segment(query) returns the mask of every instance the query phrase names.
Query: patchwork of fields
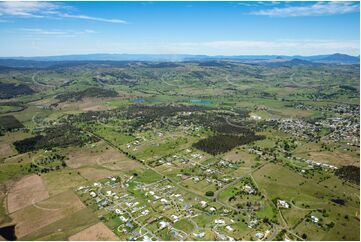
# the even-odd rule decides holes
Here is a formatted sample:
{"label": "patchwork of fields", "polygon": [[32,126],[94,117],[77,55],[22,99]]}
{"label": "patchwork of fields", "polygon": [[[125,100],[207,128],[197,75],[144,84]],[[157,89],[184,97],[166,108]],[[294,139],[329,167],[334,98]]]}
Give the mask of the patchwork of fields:
{"label": "patchwork of fields", "polygon": [[37,68],[5,68],[0,71],[0,86],[12,91],[7,93],[0,91],[0,239],[37,240],[328,240],[360,240],[359,155],[359,65],[350,65],[303,63],[256,63],[250,64],[233,61],[195,62],[164,63],[132,62],[99,64],[95,63]]}

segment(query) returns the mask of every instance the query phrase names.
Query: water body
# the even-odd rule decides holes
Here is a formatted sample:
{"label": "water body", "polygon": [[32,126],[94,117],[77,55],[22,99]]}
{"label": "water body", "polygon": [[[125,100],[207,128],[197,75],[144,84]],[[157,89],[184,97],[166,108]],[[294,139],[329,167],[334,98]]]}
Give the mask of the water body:
{"label": "water body", "polygon": [[191,103],[204,104],[210,104],[210,102],[205,100],[202,100],[194,99],[189,101],[193,102]]}
{"label": "water body", "polygon": [[131,102],[136,103],[143,103],[146,101],[143,99],[133,99],[135,100],[131,100]]}
{"label": "water body", "polygon": [[346,201],[342,199],[336,198],[338,199],[331,199],[331,201],[337,204],[341,205],[345,205]]}
{"label": "water body", "polygon": [[8,226],[0,228],[0,235],[5,239],[9,241],[15,241],[17,238],[15,234],[15,225],[12,225]]}

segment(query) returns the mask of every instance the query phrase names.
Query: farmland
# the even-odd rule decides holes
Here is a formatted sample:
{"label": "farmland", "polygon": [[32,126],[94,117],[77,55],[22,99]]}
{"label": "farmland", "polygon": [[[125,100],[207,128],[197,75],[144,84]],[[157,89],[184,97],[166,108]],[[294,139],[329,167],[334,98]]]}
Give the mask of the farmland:
{"label": "farmland", "polygon": [[[360,217],[359,180],[360,156],[359,135],[359,65],[286,61],[281,63],[228,61],[149,62],[142,61],[96,63],[91,61],[27,68],[2,68],[0,74],[0,228],[9,228],[17,240],[278,240],[359,240]],[[8,232],[3,235],[0,229],[0,238],[8,236]]]}

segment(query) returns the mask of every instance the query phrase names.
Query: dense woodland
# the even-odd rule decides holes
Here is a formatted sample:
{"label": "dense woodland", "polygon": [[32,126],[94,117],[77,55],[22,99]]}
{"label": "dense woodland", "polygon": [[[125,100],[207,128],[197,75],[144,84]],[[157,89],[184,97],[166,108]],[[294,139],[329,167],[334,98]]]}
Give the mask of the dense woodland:
{"label": "dense woodland", "polygon": [[69,92],[57,95],[56,98],[61,101],[59,102],[72,101],[78,101],[84,99],[82,98],[91,97],[99,97],[97,98],[106,97],[114,97],[118,96],[118,93],[117,92],[113,90],[104,89],[102,88],[92,87],[81,91],[73,92]]}
{"label": "dense woodland", "polygon": [[342,167],[336,170],[335,174],[340,177],[346,180],[354,183],[359,185],[360,181],[360,168],[355,166],[342,166]]}
{"label": "dense woodland", "polygon": [[2,83],[0,81],[0,99],[6,99],[15,97],[19,95],[26,95],[33,94],[34,92],[30,87],[24,84],[3,83]]}
{"label": "dense woodland", "polygon": [[43,134],[17,141],[13,143],[17,150],[21,153],[43,149],[51,149],[55,147],[82,146],[87,143],[91,143],[99,140],[98,138],[89,135],[85,133],[79,129],[67,124],[66,124],[55,127],[46,129]]}
{"label": "dense woodland", "polygon": [[16,129],[24,128],[23,124],[18,121],[13,115],[7,115],[5,116],[0,116],[0,129],[4,130],[5,131],[10,131]]}
{"label": "dense woodland", "polygon": [[265,137],[256,135],[238,136],[234,135],[216,134],[218,135],[211,136],[205,139],[201,140],[194,144],[193,143],[193,147],[194,147],[201,150],[213,155],[224,153],[240,145],[242,145],[250,143],[261,139]]}

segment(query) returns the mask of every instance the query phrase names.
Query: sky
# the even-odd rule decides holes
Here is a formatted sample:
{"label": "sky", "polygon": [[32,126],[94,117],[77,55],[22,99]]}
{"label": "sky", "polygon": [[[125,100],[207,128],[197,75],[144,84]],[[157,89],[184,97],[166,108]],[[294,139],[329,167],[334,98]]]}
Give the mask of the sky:
{"label": "sky", "polygon": [[350,2],[248,2],[121,2],[30,2],[0,2],[0,56],[38,56],[105,53],[154,54],[195,54],[218,55],[310,55],[340,53],[360,55],[360,6],[358,1]]}

